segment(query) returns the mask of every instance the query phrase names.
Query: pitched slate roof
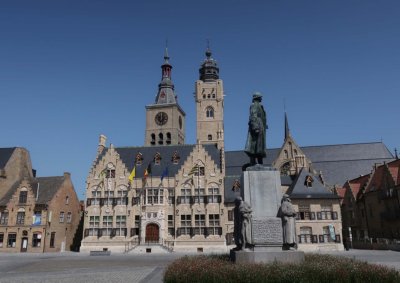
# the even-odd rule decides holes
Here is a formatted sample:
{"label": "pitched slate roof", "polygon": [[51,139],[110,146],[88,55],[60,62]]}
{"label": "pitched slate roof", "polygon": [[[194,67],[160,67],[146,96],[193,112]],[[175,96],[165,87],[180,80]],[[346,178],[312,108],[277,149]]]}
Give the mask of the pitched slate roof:
{"label": "pitched slate roof", "polygon": [[0,169],[3,169],[6,165],[11,157],[11,156],[16,148],[14,147],[12,148],[0,148]]}
{"label": "pitched slate roof", "polygon": [[[51,177],[40,177],[28,180],[33,192],[33,194],[36,195],[39,189],[38,200],[35,202],[38,204],[45,204],[52,199],[61,186],[65,180],[65,176],[55,176]],[[13,195],[20,186],[22,181],[14,184],[12,187],[0,201],[0,205],[7,205],[7,204]]]}
{"label": "pitched slate roof", "polygon": [[[114,148],[119,155],[121,160],[125,165],[130,173],[133,169],[137,153],[141,153],[143,158],[142,164],[136,166],[136,177],[142,177],[148,165],[151,162],[152,176],[161,176],[166,167],[168,167],[168,175],[171,176],[177,175],[178,171],[194,149],[196,145],[172,145],[170,146],[162,146],[140,147],[118,147]],[[205,150],[219,169],[220,167],[220,152],[216,145],[210,144],[202,145],[205,149]],[[174,164],[172,161],[172,157],[175,151],[177,152],[180,158],[179,164]],[[153,160],[156,153],[160,153],[161,159],[160,164],[156,166]],[[97,165],[107,150],[104,150],[99,156],[96,163]]]}
{"label": "pitched slate roof", "polygon": [[[331,185],[337,184],[342,185],[348,180],[358,176],[370,173],[372,166],[376,163],[381,163],[393,160],[393,156],[382,142],[374,142],[372,143],[342,144],[336,145],[308,146],[301,148],[305,155],[312,161],[312,165],[315,170],[322,172],[326,184]],[[240,175],[242,165],[250,161],[244,151],[226,151],[226,175]],[[271,165],[279,153],[280,149],[267,149],[267,156],[264,160],[264,164]]]}
{"label": "pitched slate roof", "polygon": [[[295,199],[314,198],[339,198],[336,194],[325,187],[320,181],[318,177],[313,175],[305,169],[302,169],[297,177],[292,184],[288,190],[288,194],[289,194],[291,198]],[[306,183],[306,178],[310,175],[313,179],[312,186],[307,188]]]}

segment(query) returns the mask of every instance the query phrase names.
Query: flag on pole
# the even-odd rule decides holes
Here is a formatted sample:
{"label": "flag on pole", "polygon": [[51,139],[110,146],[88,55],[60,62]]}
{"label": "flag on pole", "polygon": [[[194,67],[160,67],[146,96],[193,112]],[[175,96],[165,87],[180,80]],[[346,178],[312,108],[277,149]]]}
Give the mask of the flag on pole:
{"label": "flag on pole", "polygon": [[143,188],[146,184],[146,183],[148,175],[151,175],[151,163],[149,163],[147,168],[145,169],[143,177]]}
{"label": "flag on pole", "polygon": [[161,181],[166,177],[168,176],[168,167],[166,167],[162,173],[161,177]]}
{"label": "flag on pole", "polygon": [[199,173],[199,165],[195,165],[188,174],[189,175],[197,175],[198,177]]}
{"label": "flag on pole", "polygon": [[136,166],[135,164],[132,170],[130,175],[129,176],[129,180],[131,183],[136,176]]}

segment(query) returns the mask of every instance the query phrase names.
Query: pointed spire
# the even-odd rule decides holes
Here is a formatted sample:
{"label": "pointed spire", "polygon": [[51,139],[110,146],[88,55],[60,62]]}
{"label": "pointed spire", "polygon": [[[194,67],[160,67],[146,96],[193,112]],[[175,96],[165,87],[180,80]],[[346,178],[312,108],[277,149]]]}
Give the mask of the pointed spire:
{"label": "pointed spire", "polygon": [[397,148],[394,149],[395,154],[395,158],[398,159],[399,159],[398,154]]}
{"label": "pointed spire", "polygon": [[288,121],[287,114],[285,110],[285,136],[284,140],[286,140],[289,136],[290,138],[290,133]]}
{"label": "pointed spire", "polygon": [[166,45],[164,53],[164,62],[161,66],[162,72],[162,76],[160,84],[158,86],[159,90],[155,100],[156,105],[157,104],[176,103],[176,100],[174,90],[174,85],[171,79],[171,76],[172,66],[169,62],[170,56],[169,58],[168,49],[168,43],[166,40]]}

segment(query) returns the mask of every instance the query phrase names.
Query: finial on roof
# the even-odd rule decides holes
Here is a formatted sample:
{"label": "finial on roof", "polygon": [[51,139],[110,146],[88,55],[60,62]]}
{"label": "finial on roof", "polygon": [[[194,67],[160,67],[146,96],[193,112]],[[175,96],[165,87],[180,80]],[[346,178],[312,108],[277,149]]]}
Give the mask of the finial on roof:
{"label": "finial on roof", "polygon": [[398,155],[397,148],[394,149],[395,154],[395,158],[398,159],[399,159]]}
{"label": "finial on roof", "polygon": [[207,41],[207,46],[206,53],[205,53],[207,58],[210,59],[210,58],[212,54],[210,47],[210,42],[208,38]]}
{"label": "finial on roof", "polygon": [[166,63],[167,63],[170,57],[169,58],[168,51],[168,39],[166,39],[166,43],[164,57]]}

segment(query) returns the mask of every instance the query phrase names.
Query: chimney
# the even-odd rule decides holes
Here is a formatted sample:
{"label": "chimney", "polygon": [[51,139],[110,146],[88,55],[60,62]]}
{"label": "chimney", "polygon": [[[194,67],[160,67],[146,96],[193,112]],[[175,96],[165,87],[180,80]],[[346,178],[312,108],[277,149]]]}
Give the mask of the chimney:
{"label": "chimney", "polygon": [[103,151],[106,146],[106,142],[107,138],[105,135],[101,134],[99,137],[99,142],[97,152],[98,155]]}
{"label": "chimney", "polygon": [[64,172],[64,176],[66,179],[70,179],[71,175],[70,172]]}

